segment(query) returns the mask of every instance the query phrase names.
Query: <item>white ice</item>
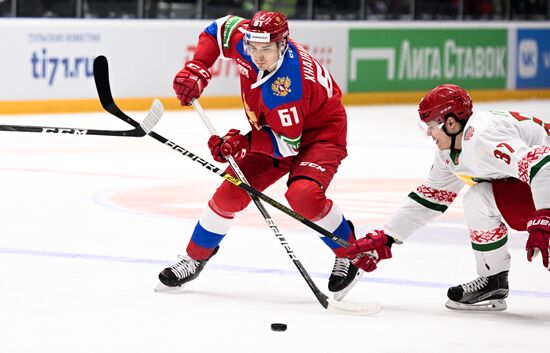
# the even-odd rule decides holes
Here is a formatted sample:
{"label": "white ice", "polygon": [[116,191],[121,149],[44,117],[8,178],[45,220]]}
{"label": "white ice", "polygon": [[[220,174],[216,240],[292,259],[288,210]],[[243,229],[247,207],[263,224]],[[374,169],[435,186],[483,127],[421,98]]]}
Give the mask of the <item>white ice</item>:
{"label": "white ice", "polygon": [[[58,353],[245,352],[510,352],[547,351],[550,319],[550,273],[543,268],[539,257],[532,264],[525,260],[525,233],[511,232],[509,244],[512,257],[508,311],[495,313],[463,313],[445,309],[447,287],[475,279],[475,266],[459,200],[442,216],[394,249],[394,258],[380,264],[378,270],[365,276],[345,300],[356,303],[378,301],[385,307],[373,317],[356,317],[329,313],[319,304],[285,252],[253,205],[243,212],[200,277],[179,294],[155,294],[158,272],[183,254],[197,217],[222,179],[151,138],[51,135],[0,131],[0,353],[54,352]],[[362,231],[380,227],[408,193],[421,182],[429,170],[435,145],[419,133],[414,105],[349,107],[349,156],[344,162],[327,193]],[[320,289],[327,293],[327,280],[334,258],[315,232],[268,205],[269,212]],[[155,131],[210,161],[206,143],[209,134],[194,111],[167,112]],[[130,126],[105,113],[0,117],[0,124],[39,125],[129,130]],[[477,103],[476,109],[506,109],[526,112],[550,121],[550,101]],[[208,115],[221,133],[232,127],[248,128],[241,110],[209,110]],[[284,182],[267,189],[265,193],[283,203]],[[274,321],[288,324],[287,332],[272,332],[270,326]],[[142,120],[144,112],[128,114]]]}

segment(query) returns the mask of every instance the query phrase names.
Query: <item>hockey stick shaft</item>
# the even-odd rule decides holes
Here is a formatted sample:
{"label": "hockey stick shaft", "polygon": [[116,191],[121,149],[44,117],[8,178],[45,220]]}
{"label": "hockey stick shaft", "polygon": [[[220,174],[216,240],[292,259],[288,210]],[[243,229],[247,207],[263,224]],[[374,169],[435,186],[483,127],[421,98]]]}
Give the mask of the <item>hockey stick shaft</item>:
{"label": "hockey stick shaft", "polygon": [[[293,262],[304,279],[316,297],[323,307],[327,308],[328,304],[327,300],[328,298],[317,286],[296,255],[272,218],[258,197],[249,193],[248,194],[260,212],[267,224],[286,251],[288,255]],[[197,99],[192,99],[191,103],[201,118],[211,135],[219,135]],[[246,184],[249,184],[244,174],[232,156],[230,155],[226,157],[226,158],[232,169],[241,181]]]}
{"label": "hockey stick shaft", "polygon": [[0,131],[19,132],[62,134],[81,135],[96,135],[119,136],[139,137],[147,135],[142,129],[138,128],[135,129],[122,131],[110,130],[83,129],[79,128],[52,127],[46,126],[32,126],[10,125],[0,125]]}
{"label": "hockey stick shaft", "polygon": [[130,130],[109,130],[91,129],[62,127],[40,126],[7,125],[0,125],[0,131],[17,132],[26,132],[35,133],[54,134],[87,135],[115,136],[134,137],[140,137],[145,136],[148,132],[152,130],[162,115],[163,109],[159,101],[155,101],[152,106],[143,122],[140,124],[136,122],[135,128]]}
{"label": "hockey stick shaft", "polygon": [[158,141],[194,161],[213,173],[218,175],[234,185],[242,189],[283,212],[326,237],[344,247],[348,247],[351,245],[346,241],[338,237],[337,237],[327,230],[321,227],[273,199],[268,196],[229,174],[181,146],[152,131],[148,134]]}

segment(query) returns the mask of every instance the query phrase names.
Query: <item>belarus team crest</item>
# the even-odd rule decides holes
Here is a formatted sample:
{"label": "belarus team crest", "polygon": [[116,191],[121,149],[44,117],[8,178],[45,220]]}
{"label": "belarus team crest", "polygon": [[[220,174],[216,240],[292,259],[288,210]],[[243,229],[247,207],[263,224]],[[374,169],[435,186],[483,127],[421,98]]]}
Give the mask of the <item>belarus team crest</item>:
{"label": "belarus team crest", "polygon": [[472,126],[469,126],[465,133],[464,140],[467,141],[471,139],[473,137],[475,130]]}
{"label": "belarus team crest", "polygon": [[271,87],[273,91],[276,96],[281,96],[283,97],[287,95],[291,92],[290,85],[291,87],[291,82],[290,77],[287,76],[283,77],[279,77],[272,83]]}

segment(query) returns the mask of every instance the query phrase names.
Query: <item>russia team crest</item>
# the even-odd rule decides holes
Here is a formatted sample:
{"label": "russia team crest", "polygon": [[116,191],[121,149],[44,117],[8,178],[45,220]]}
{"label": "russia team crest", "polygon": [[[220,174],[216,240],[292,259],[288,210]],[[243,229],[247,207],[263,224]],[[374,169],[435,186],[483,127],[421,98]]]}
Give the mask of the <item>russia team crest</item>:
{"label": "russia team crest", "polygon": [[291,82],[290,77],[287,76],[283,77],[279,77],[272,83],[271,87],[273,91],[276,96],[281,96],[283,97],[287,95],[291,92],[290,85],[291,87]]}

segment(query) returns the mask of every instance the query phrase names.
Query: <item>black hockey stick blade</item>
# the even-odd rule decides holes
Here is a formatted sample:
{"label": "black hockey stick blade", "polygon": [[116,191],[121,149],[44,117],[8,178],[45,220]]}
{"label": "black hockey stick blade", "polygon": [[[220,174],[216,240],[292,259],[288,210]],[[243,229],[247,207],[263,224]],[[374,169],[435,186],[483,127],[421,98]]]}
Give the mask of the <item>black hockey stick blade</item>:
{"label": "black hockey stick blade", "polygon": [[110,87],[108,63],[106,56],[100,55],[94,59],[94,79],[97,91],[101,104],[106,111],[124,121],[132,126],[134,126],[137,134],[143,136],[151,132],[162,116],[164,112],[164,108],[162,104],[159,100],[155,99],[149,110],[146,118],[141,124],[136,121],[121,111],[114,101]]}
{"label": "black hockey stick blade", "polygon": [[94,59],[93,69],[94,75],[94,79],[99,98],[102,105],[105,110],[115,116],[133,126],[137,128],[140,125],[134,120],[121,111],[114,101],[110,87],[108,67],[108,62],[106,56],[100,55]]}

